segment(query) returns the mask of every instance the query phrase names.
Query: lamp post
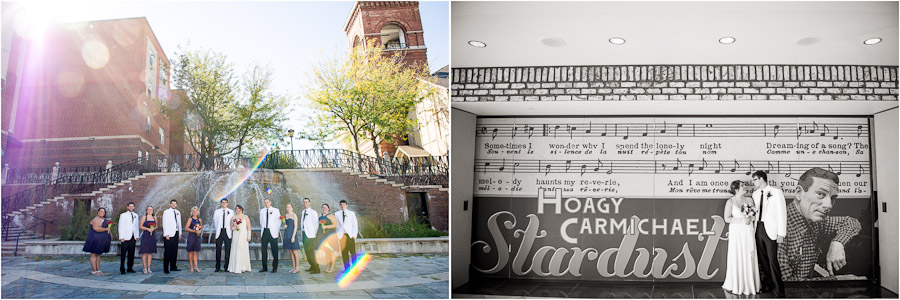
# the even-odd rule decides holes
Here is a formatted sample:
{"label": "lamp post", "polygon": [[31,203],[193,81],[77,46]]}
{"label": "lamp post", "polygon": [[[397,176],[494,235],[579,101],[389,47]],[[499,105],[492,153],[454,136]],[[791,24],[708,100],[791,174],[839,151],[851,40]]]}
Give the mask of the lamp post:
{"label": "lamp post", "polygon": [[289,130],[288,131],[288,136],[290,137],[291,145],[291,150],[293,154],[293,141],[294,131],[295,130],[291,129]]}

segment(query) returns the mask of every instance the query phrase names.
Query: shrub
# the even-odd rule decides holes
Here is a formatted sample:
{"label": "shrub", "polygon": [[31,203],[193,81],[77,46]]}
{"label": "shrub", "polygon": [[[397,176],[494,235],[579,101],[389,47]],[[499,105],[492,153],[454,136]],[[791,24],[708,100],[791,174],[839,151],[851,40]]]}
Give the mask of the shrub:
{"label": "shrub", "polygon": [[363,238],[402,238],[425,237],[436,237],[449,235],[447,232],[436,230],[425,224],[419,223],[414,220],[409,220],[402,223],[387,223],[381,218],[359,217],[360,227],[360,232]]}
{"label": "shrub", "polygon": [[69,241],[82,241],[86,240],[89,229],[89,224],[92,217],[89,206],[91,202],[86,202],[76,201],[73,216],[69,225],[60,225],[60,240]]}

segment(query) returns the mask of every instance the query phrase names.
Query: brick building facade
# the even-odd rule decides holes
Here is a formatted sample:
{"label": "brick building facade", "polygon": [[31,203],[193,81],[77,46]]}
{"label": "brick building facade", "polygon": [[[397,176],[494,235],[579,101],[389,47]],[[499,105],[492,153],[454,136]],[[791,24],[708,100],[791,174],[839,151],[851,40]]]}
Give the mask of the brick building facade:
{"label": "brick building facade", "polygon": [[[16,35],[4,41],[4,49],[8,49],[2,97],[2,117],[3,161],[12,167],[51,166],[58,162],[63,166],[92,166],[105,165],[110,160],[115,164],[146,156],[186,152],[182,134],[171,134],[182,126],[160,114],[154,100],[179,101],[169,87],[171,65],[146,19],[142,17],[56,25],[47,28],[42,37],[29,39]],[[9,24],[15,20],[4,20],[4,27]]]}
{"label": "brick building facade", "polygon": [[[357,1],[354,6],[343,29],[348,39],[349,47],[365,46],[368,40],[375,40],[375,46],[383,48],[385,55],[393,55],[398,51],[402,52],[404,64],[408,66],[427,66],[427,58],[421,19],[419,11],[418,2],[412,1]],[[374,153],[370,143],[363,143],[360,147],[360,151],[368,155],[381,157],[385,151],[390,156],[394,157],[398,146],[409,145],[408,139],[399,139],[396,143],[381,142],[379,146],[380,153]]]}

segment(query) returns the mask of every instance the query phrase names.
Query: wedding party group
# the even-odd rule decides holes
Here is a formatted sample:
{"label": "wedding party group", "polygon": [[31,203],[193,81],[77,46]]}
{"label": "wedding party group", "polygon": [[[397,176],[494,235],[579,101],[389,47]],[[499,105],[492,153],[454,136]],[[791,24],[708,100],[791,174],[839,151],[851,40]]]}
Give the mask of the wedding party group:
{"label": "wedding party group", "polygon": [[[298,273],[300,268],[300,254],[301,244],[310,266],[306,271],[316,275],[321,272],[316,256],[317,251],[323,252],[327,268],[325,272],[334,272],[334,265],[338,255],[342,256],[345,270],[351,266],[355,257],[355,242],[359,232],[358,221],[355,212],[348,210],[348,202],[341,199],[339,212],[331,213],[329,204],[322,204],[321,214],[312,208],[310,198],[303,198],[304,209],[298,217],[291,204],[285,204],[286,214],[282,215],[280,209],[272,207],[271,200],[264,199],[265,207],[259,210],[260,239],[262,266],[260,272],[268,272],[268,253],[272,254],[272,273],[277,272],[279,261],[278,237],[282,235],[283,248],[290,253],[293,267],[288,273]],[[144,216],[139,217],[134,211],[135,203],[127,203],[127,211],[120,215],[118,221],[118,236],[120,243],[120,274],[137,273],[133,269],[136,244],[140,241],[140,251],[144,274],[151,274],[152,255],[157,253],[157,240],[162,239],[164,245],[163,272],[181,271],[176,265],[179,243],[185,232],[190,272],[201,272],[198,261],[204,224],[197,206],[192,207],[189,222],[182,222],[177,200],[173,199],[158,221],[152,206],[148,206]],[[250,259],[251,221],[241,205],[236,205],[234,210],[230,209],[228,198],[219,200],[220,207],[214,211],[213,223],[215,235],[216,272],[244,273],[252,271]],[[110,251],[112,236],[110,226],[115,223],[107,217],[106,208],[99,208],[95,217],[90,221],[88,234],[82,251],[90,253],[91,275],[105,275],[100,269],[100,256]],[[157,231],[161,222],[162,232]]]}
{"label": "wedding party group", "polygon": [[[747,184],[740,180],[733,181],[730,185],[730,192],[734,195],[726,202],[724,216],[729,225],[726,272],[725,282],[722,287],[733,294],[749,295],[771,291],[778,297],[785,297],[784,280],[808,280],[815,274],[821,278],[832,276],[847,265],[845,246],[861,229],[859,221],[849,216],[828,216],[838,196],[839,178],[837,174],[821,168],[810,168],[799,177],[797,195],[792,202],[787,204],[782,189],[769,185],[767,172],[757,171],[752,174],[752,184]],[[828,239],[824,271],[817,263],[823,251],[817,240]]]}

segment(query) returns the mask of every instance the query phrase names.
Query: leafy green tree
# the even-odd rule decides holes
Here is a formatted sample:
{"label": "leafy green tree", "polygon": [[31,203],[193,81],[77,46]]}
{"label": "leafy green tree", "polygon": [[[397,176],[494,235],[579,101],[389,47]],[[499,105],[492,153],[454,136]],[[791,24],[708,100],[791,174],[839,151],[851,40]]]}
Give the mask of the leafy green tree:
{"label": "leafy green tree", "polygon": [[199,155],[202,169],[208,170],[213,168],[213,162],[217,159],[233,153],[239,158],[245,146],[254,142],[269,140],[278,137],[278,133],[283,132],[282,122],[287,119],[287,98],[271,92],[272,72],[266,68],[254,66],[250,72],[240,79],[236,76],[232,65],[223,54],[209,50],[188,50],[179,54],[175,61],[173,72],[173,83],[176,88],[184,91],[187,99],[182,99],[180,107],[171,107],[167,101],[157,101],[163,114],[170,117],[184,113],[185,139],[194,151]]}
{"label": "leafy green tree", "polygon": [[427,97],[430,92],[419,89],[420,81],[428,77],[426,66],[404,64],[402,51],[394,51],[391,55],[374,46],[374,41],[370,41],[367,47],[356,47],[343,59],[328,59],[313,69],[313,83],[307,94],[312,103],[312,107],[320,112],[311,123],[312,132],[305,133],[305,137],[312,139],[327,137],[331,139],[346,137],[358,153],[361,140],[365,140],[372,143],[375,153],[379,152],[380,141],[394,142],[405,135],[416,122],[408,117],[408,113],[422,98]]}

